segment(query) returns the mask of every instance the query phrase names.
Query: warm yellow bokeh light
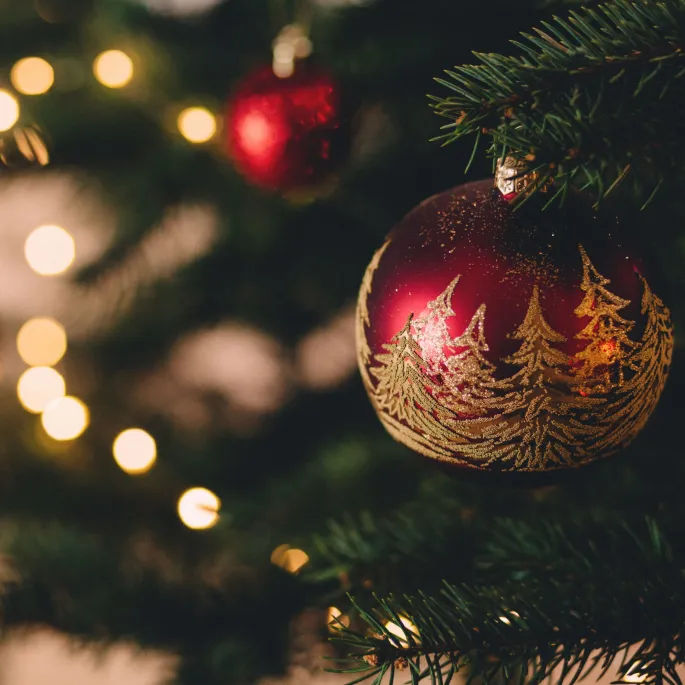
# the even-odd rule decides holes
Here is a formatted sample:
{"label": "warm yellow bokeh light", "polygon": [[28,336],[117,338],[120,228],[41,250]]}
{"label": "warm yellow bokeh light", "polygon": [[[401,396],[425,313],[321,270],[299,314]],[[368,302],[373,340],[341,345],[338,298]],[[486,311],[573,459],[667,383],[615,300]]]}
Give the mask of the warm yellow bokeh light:
{"label": "warm yellow bokeh light", "polygon": [[271,563],[282,568],[283,566],[287,551],[290,549],[290,545],[286,544],[281,544],[274,549],[270,557]]}
{"label": "warm yellow bokeh light", "polygon": [[341,610],[334,606],[328,607],[327,620],[327,625],[330,631],[333,632],[340,630],[344,627],[350,627],[350,620],[349,616],[343,614]]}
{"label": "warm yellow bokeh light", "polygon": [[198,107],[192,107],[183,110],[179,115],[177,121],[179,130],[184,137],[189,141],[193,143],[204,143],[211,139],[215,134],[217,130],[217,124],[215,116],[206,108]]}
{"label": "warm yellow bokeh light", "polygon": [[110,88],[121,88],[127,85],[132,79],[134,69],[132,60],[127,54],[119,50],[109,50],[98,55],[94,62],[93,69],[95,76],[100,83]]}
{"label": "warm yellow bokeh light", "polygon": [[309,557],[302,549],[288,549],[285,554],[282,566],[286,571],[294,574],[300,571],[301,568],[308,563]]}
{"label": "warm yellow bokeh light", "polygon": [[85,431],[89,424],[89,412],[87,408],[81,401],[74,397],[67,396],[52,401],[45,407],[41,419],[44,430],[49,436],[58,441],[66,441],[75,439]]}
{"label": "warm yellow bokeh light", "polygon": [[45,225],[37,228],[31,232],[25,243],[25,256],[30,267],[40,275],[49,276],[60,274],[67,270],[74,260],[75,256],[75,243],[71,235],[61,227],[53,225]]}
{"label": "warm yellow bokeh light", "polygon": [[45,93],[51,88],[54,83],[54,71],[51,65],[44,59],[37,57],[29,57],[20,60],[14,65],[11,71],[11,81],[15,89],[21,93],[27,95],[37,95]]}
{"label": "warm yellow bokeh light", "polygon": [[391,621],[387,621],[384,626],[389,633],[397,638],[397,641],[391,639],[391,642],[395,642],[396,647],[408,648],[410,646],[409,637],[415,643],[419,644],[420,642],[418,630],[414,623],[408,618],[404,616],[400,616],[400,621],[401,625]]}
{"label": "warm yellow bokeh light", "polygon": [[179,516],[182,522],[189,528],[198,530],[210,528],[216,524],[219,518],[219,511],[221,504],[219,498],[213,493],[205,488],[195,487],[184,492],[179,499],[177,508]]}
{"label": "warm yellow bokeh light", "polygon": [[21,327],[17,335],[17,349],[24,362],[31,366],[54,366],[64,355],[67,348],[67,338],[64,328],[54,319],[47,317],[38,317],[29,320]]}
{"label": "warm yellow bokeh light", "polygon": [[28,369],[20,376],[17,386],[18,397],[23,407],[28,411],[34,413],[41,413],[51,401],[64,396],[66,392],[66,387],[64,379],[57,371],[50,367],[33,367]]}
{"label": "warm yellow bokeh light", "polygon": [[122,431],[115,439],[113,445],[113,457],[122,470],[130,474],[141,474],[147,472],[153,465],[156,460],[157,451],[155,439],[144,430],[137,428],[133,428]]}
{"label": "warm yellow bokeh light", "polygon": [[16,98],[6,90],[0,89],[0,132],[6,131],[12,128],[19,119],[19,104]]}

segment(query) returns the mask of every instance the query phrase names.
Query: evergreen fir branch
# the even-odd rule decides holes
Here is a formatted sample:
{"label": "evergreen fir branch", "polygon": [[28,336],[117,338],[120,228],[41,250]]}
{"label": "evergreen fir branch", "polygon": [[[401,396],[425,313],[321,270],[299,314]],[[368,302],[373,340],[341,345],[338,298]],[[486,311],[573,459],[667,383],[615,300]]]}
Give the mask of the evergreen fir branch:
{"label": "evergreen fir branch", "polygon": [[[452,91],[450,97],[431,97],[435,112],[451,120],[438,140],[448,143],[468,134],[490,135],[489,154],[497,159],[509,155],[525,161],[546,180],[553,178],[562,184],[568,179],[595,188],[599,200],[627,178],[633,179],[634,189],[647,197],[677,170],[685,147],[685,129],[680,113],[685,102],[685,52],[685,0],[614,0],[594,8],[585,7],[570,12],[567,18],[555,17],[513,42],[520,54],[512,56],[476,53],[479,64],[456,67],[438,82]],[[531,193],[543,186],[534,183]]]}
{"label": "evergreen fir branch", "polygon": [[[632,529],[618,519],[591,533],[579,526],[569,530],[557,525],[539,525],[502,522],[477,559],[484,580],[465,583],[446,583],[440,592],[378,598],[372,608],[354,600],[356,610],[369,629],[368,634],[341,627],[334,639],[350,651],[341,670],[358,675],[358,669],[377,684],[379,674],[408,668],[412,684],[428,679],[443,685],[459,670],[468,669],[470,683],[475,677],[491,683],[496,677],[536,683],[553,675],[556,683],[573,683],[594,667],[602,674],[618,661],[619,673],[643,674],[647,683],[682,685],[675,667],[685,661],[685,645],[682,638],[685,610],[684,557],[682,547],[669,544],[663,530],[652,520]],[[621,583],[615,582],[620,570]]]}

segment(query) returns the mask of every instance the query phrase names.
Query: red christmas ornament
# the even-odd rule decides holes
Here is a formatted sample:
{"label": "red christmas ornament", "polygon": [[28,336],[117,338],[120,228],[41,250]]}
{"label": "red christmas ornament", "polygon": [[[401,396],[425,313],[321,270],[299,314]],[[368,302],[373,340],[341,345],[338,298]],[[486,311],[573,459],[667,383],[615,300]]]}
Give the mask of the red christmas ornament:
{"label": "red christmas ornament", "polygon": [[228,104],[228,152],[238,170],[254,184],[274,190],[287,191],[309,188],[322,182],[337,168],[344,150],[344,131],[341,123],[339,90],[331,76],[325,71],[297,61],[292,75],[286,78],[278,78],[270,67],[264,67],[249,75],[239,87]]}
{"label": "red christmas ornament", "polygon": [[669,369],[673,343],[670,313],[649,287],[641,265],[619,240],[616,221],[596,214],[581,194],[570,196],[564,208],[538,211],[533,200],[514,212],[511,202],[489,181],[468,184],[429,199],[414,210],[392,231],[367,268],[359,296],[357,328],[358,358],[364,383],[378,416],[392,437],[424,455],[466,468],[490,471],[542,472],[576,467],[613,453],[629,443],[646,423],[663,389]]}

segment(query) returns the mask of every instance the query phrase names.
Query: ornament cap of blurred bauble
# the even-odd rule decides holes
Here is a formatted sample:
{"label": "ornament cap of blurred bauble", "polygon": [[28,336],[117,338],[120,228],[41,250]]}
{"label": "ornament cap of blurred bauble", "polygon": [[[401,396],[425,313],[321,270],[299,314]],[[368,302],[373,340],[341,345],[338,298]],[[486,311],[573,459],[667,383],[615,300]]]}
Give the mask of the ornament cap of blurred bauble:
{"label": "ornament cap of blurred bauble", "polygon": [[673,339],[670,312],[650,286],[644,265],[624,243],[616,217],[595,211],[584,194],[571,192],[563,206],[540,211],[550,195],[533,198],[517,209],[514,200],[526,187],[517,184],[520,174],[514,173],[496,183],[513,182],[501,191],[492,180],[467,184],[426,200],[396,225],[367,268],[359,295],[357,315],[357,348],[362,380],[381,422],[395,439],[425,456],[467,469],[489,472],[542,473],[572,469],[617,452],[633,440],[650,418],[664,387],[671,362]]}
{"label": "ornament cap of blurred bauble", "polygon": [[272,65],[262,67],[249,74],[239,85],[230,99],[227,108],[227,141],[228,153],[238,171],[256,186],[285,193],[312,189],[324,184],[339,167],[348,147],[348,132],[342,121],[340,91],[337,83],[328,71],[305,60],[294,60],[292,75],[285,77],[276,76]]}

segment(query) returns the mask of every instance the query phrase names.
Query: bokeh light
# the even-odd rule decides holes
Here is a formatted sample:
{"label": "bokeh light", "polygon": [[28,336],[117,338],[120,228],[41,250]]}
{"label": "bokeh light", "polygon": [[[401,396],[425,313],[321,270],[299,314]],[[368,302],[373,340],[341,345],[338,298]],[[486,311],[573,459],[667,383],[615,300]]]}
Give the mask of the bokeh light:
{"label": "bokeh light", "polygon": [[27,57],[16,62],[11,71],[10,79],[15,89],[21,93],[27,95],[37,95],[45,93],[51,88],[54,83],[54,71],[52,66],[44,59],[37,57]]}
{"label": "bokeh light", "polygon": [[25,243],[25,256],[30,267],[40,275],[49,276],[60,274],[67,270],[74,260],[75,256],[75,242],[71,235],[62,227],[53,225],[45,225],[37,228],[31,232]]}
{"label": "bokeh light", "polygon": [[189,528],[197,530],[210,528],[218,522],[219,518],[219,511],[221,504],[219,498],[213,493],[205,488],[197,487],[186,490],[179,499],[177,510],[181,521]]}
{"label": "bokeh light", "polygon": [[110,88],[121,88],[127,85],[131,81],[134,71],[133,63],[130,57],[122,51],[118,50],[109,50],[102,53],[95,59],[93,67],[95,76],[100,83]]}
{"label": "bokeh light", "polygon": [[157,451],[155,439],[144,430],[137,428],[133,428],[122,431],[115,439],[113,445],[113,457],[122,470],[130,474],[141,474],[150,470],[156,460]]}
{"label": "bokeh light", "polygon": [[350,627],[350,617],[343,614],[341,610],[334,606],[328,607],[327,618],[327,624],[329,631],[334,632],[340,630],[344,627]]}
{"label": "bokeh light", "polygon": [[64,355],[67,348],[67,338],[64,328],[54,319],[47,317],[37,317],[29,320],[21,327],[17,335],[17,349],[24,362],[31,366],[54,366]]}
{"label": "bokeh light", "polygon": [[309,557],[303,550],[294,548],[287,544],[282,544],[275,548],[272,553],[270,559],[272,563],[293,574],[297,573],[302,567],[308,563]]}
{"label": "bokeh light", "polygon": [[33,367],[28,369],[20,376],[17,386],[17,393],[20,402],[25,409],[32,413],[41,413],[51,401],[64,396],[66,392],[66,385],[64,379],[57,371],[50,367]]}
{"label": "bokeh light", "polygon": [[177,123],[180,132],[189,142],[196,143],[203,143],[209,141],[215,134],[217,130],[217,124],[215,116],[206,108],[198,107],[190,107],[182,111],[178,116]]}
{"label": "bokeh light", "polygon": [[285,554],[282,566],[286,571],[294,574],[299,572],[309,561],[309,557],[302,549],[288,549]]}
{"label": "bokeh light", "polygon": [[12,128],[18,120],[20,111],[19,104],[16,98],[10,93],[4,89],[0,89],[0,132],[6,131]]}
{"label": "bokeh light", "polygon": [[400,616],[400,624],[391,621],[387,621],[384,626],[389,633],[399,639],[396,640],[390,640],[395,643],[395,647],[407,648],[410,646],[409,637],[416,644],[420,643],[419,635],[417,627],[410,619],[405,616]]}
{"label": "bokeh light", "polygon": [[85,431],[89,424],[89,412],[86,406],[78,398],[67,396],[52,401],[45,408],[41,417],[41,422],[46,433],[55,440],[60,441],[72,440],[78,437]]}

